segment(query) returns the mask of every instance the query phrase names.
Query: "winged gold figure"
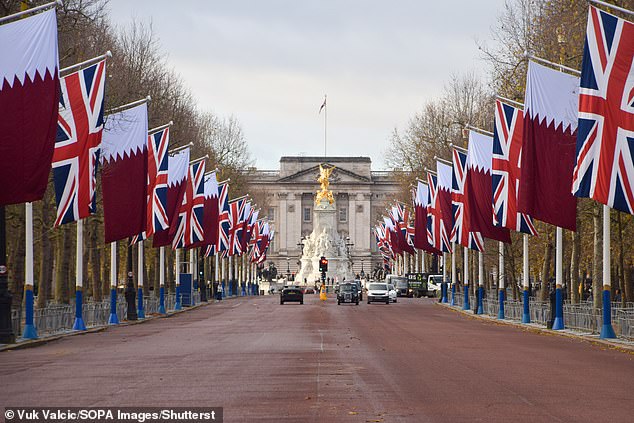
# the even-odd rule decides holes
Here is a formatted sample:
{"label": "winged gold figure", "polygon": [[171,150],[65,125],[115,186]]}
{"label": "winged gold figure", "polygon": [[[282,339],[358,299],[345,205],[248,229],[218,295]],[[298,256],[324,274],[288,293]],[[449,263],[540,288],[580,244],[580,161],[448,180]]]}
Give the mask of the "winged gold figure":
{"label": "winged gold figure", "polygon": [[329,178],[335,168],[334,166],[330,167],[331,168],[324,167],[320,164],[319,166],[320,170],[320,175],[317,180],[321,186],[321,190],[316,193],[315,203],[318,204],[325,198],[328,199],[329,203],[332,204],[334,203],[334,198],[331,190],[329,190]]}

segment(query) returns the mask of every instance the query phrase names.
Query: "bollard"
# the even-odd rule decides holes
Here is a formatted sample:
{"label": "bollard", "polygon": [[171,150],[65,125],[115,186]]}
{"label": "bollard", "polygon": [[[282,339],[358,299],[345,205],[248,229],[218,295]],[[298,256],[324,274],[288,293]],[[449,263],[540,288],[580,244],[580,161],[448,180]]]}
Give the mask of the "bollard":
{"label": "bollard", "polygon": [[84,323],[82,315],[83,305],[83,293],[81,289],[76,289],[76,300],[75,304],[76,312],[75,319],[72,330],[82,331],[87,329]]}
{"label": "bollard", "polygon": [[160,286],[159,295],[159,310],[158,310],[160,314],[166,314],[165,303],[165,293],[164,286]]}
{"label": "bollard", "polygon": [[529,323],[531,322],[530,315],[530,293],[529,291],[526,287],[523,292],[523,310],[522,323]]}
{"label": "bollard", "polygon": [[498,319],[505,319],[505,311],[504,307],[505,295],[505,289],[499,289],[499,306]]}

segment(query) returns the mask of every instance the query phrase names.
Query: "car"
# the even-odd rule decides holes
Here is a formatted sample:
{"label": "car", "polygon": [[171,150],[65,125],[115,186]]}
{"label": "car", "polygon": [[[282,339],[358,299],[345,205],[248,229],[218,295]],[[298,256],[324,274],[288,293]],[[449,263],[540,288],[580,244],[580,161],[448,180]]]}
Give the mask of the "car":
{"label": "car", "polygon": [[339,305],[342,303],[355,303],[357,306],[359,303],[359,297],[357,285],[353,283],[342,283],[339,287],[339,291],[337,295],[337,304]]}
{"label": "car", "polygon": [[315,292],[314,288],[305,288],[304,293],[305,294],[314,294]]}
{"label": "car", "polygon": [[368,284],[367,289],[367,303],[369,304],[372,302],[383,302],[386,304],[390,304],[390,299],[389,295],[388,286],[386,283],[378,282],[373,282]]}
{"label": "car", "polygon": [[280,304],[284,304],[286,302],[298,302],[303,305],[303,293],[300,287],[285,287],[281,290],[280,297]]}
{"label": "car", "polygon": [[359,300],[362,301],[363,301],[363,288],[360,280],[356,280],[352,283],[356,284],[356,285],[358,289]]}
{"label": "car", "polygon": [[409,288],[409,284],[406,277],[396,277],[387,282],[395,285],[397,296],[402,297],[413,297],[413,290]]}
{"label": "car", "polygon": [[388,294],[391,302],[397,303],[397,292],[395,286],[391,284],[388,284]]}

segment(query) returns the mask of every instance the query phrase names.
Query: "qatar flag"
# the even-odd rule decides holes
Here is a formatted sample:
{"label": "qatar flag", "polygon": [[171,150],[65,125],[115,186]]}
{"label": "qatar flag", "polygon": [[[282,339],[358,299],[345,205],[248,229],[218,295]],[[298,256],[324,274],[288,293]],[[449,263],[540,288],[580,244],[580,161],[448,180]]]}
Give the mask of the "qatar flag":
{"label": "qatar flag", "polygon": [[45,192],[51,167],[56,136],[60,93],[58,74],[58,49],[56,11],[52,9],[41,13],[0,26],[0,206],[4,205],[31,202],[41,199]]}
{"label": "qatar flag", "polygon": [[525,99],[523,140],[521,158],[521,173],[519,187],[518,211],[528,214],[534,218],[572,231],[576,230],[576,199],[571,192],[575,159],[576,137],[578,118],[578,110],[579,78],[529,61]]}
{"label": "qatar flag", "polygon": [[441,255],[442,253],[429,244],[427,236],[427,224],[428,202],[428,187],[425,183],[418,181],[413,202],[415,211],[414,228],[414,248],[422,250],[431,254]]}
{"label": "qatar flag", "polygon": [[493,137],[481,134],[474,131],[469,131],[469,143],[467,155],[467,172],[465,186],[465,192],[469,192],[466,200],[468,204],[469,216],[468,228],[472,231],[480,232],[483,237],[509,243],[511,242],[509,229],[494,226],[494,211],[492,203],[492,170],[493,148]]}
{"label": "qatar flag", "polygon": [[451,196],[452,182],[452,166],[441,162],[437,161],[437,200],[439,205],[441,222],[441,239],[442,251],[445,252],[451,253],[450,237],[453,224],[452,200]]}
{"label": "qatar flag", "polygon": [[[175,234],[178,220],[178,213],[185,191],[187,174],[189,169],[190,153],[190,148],[186,148],[168,156],[168,179],[167,206],[166,215],[167,213],[169,227],[167,229],[155,232],[153,239],[153,248],[170,245]],[[171,232],[172,227],[174,229],[172,234]]]}
{"label": "qatar flag", "polygon": [[138,235],[145,230],[146,222],[147,194],[146,190],[147,178],[147,134],[148,130],[147,103],[126,110],[109,115],[106,120],[102,141],[102,179],[104,218],[105,242],[107,243]]}

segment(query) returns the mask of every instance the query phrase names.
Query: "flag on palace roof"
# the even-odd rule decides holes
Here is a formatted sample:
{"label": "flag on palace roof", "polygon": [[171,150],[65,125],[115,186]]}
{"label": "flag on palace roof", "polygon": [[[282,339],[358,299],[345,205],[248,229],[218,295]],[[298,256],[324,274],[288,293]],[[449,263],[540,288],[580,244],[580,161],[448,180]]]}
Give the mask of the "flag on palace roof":
{"label": "flag on palace roof", "polygon": [[55,144],[60,93],[58,74],[58,45],[56,11],[52,9],[47,11],[8,23],[0,25],[0,188],[0,206],[36,201],[43,197],[47,186]]}
{"label": "flag on palace roof", "polygon": [[105,75],[106,61],[103,60],[95,64],[68,75],[61,79],[61,95],[59,101],[58,125],[52,164],[57,208],[56,226],[82,219],[96,212],[96,182],[103,128],[103,113],[105,86]]}
{"label": "flag on palace roof", "polygon": [[101,155],[105,242],[108,243],[137,235],[145,231],[147,201],[146,187],[147,181],[147,139],[148,125],[147,104],[143,103],[132,108],[108,116],[103,135]]}
{"label": "flag on palace roof", "polygon": [[575,147],[577,126],[579,82],[579,78],[541,65],[530,60],[528,68],[525,99],[524,123],[519,192],[518,210],[544,222],[575,231],[576,227],[576,198],[571,194],[572,178],[575,161]]}
{"label": "flag on palace roof", "polygon": [[468,200],[467,202],[468,193],[466,189],[467,169],[467,153],[466,153],[454,147],[452,157],[453,166],[452,177],[452,196],[453,224],[451,236],[451,240],[463,246],[479,251],[484,251],[484,241],[482,236],[478,231],[474,232],[470,230],[469,221],[470,213]]}
{"label": "flag on palace roof", "polygon": [[492,176],[493,192],[494,222],[496,226],[508,228],[520,232],[536,235],[537,233],[531,217],[518,211],[517,204],[520,178],[523,129],[523,110],[496,99],[495,110],[495,122],[493,142]]}
{"label": "flag on palace roof", "polygon": [[467,157],[467,165],[466,186],[468,210],[469,228],[478,232],[484,237],[507,243],[511,242],[509,229],[494,226],[494,213],[492,203],[492,178],[491,174],[493,151],[493,137],[470,130],[469,135],[469,141]]}
{"label": "flag on palace roof", "polygon": [[634,85],[633,70],[634,48],[634,23],[614,16],[591,5],[589,11],[580,85],[578,130],[576,144],[576,161],[574,169],[572,191],[577,197],[590,197],[601,203],[627,213],[634,214]]}

